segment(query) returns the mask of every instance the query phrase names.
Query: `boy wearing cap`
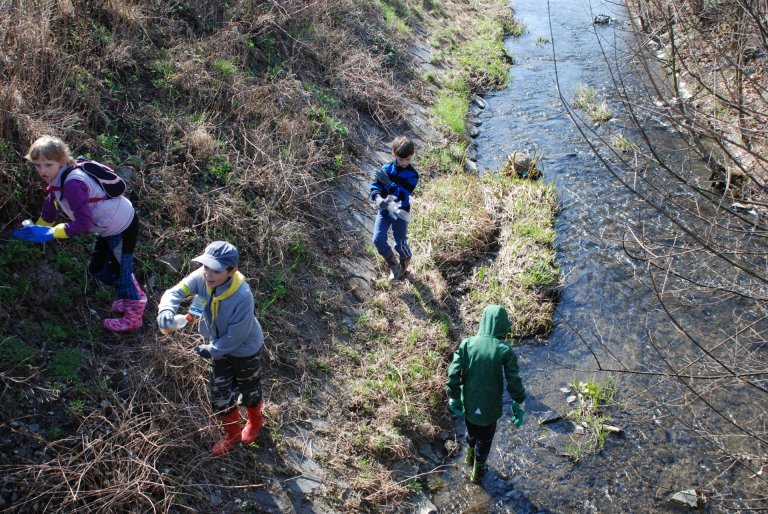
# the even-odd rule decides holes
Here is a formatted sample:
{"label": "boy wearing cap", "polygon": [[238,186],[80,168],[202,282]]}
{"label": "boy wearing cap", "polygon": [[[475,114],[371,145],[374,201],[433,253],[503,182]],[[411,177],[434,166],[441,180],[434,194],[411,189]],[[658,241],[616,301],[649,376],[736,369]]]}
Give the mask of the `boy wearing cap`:
{"label": "boy wearing cap", "polygon": [[[163,294],[158,307],[158,324],[161,329],[172,327],[174,317],[182,300],[191,295],[197,295],[202,302],[203,310],[198,328],[199,332],[209,343],[196,346],[194,350],[200,357],[211,360],[211,372],[209,396],[213,411],[219,415],[227,435],[211,449],[215,457],[225,454],[238,442],[249,443],[255,441],[263,425],[261,381],[261,358],[264,339],[262,329],[254,314],[255,303],[252,292],[244,277],[237,269],[239,254],[234,246],[224,241],[215,241],[207,246],[203,254],[191,260],[203,265]],[[240,414],[237,406],[238,394],[241,398],[240,403],[246,408],[248,421],[242,431],[240,427]]]}

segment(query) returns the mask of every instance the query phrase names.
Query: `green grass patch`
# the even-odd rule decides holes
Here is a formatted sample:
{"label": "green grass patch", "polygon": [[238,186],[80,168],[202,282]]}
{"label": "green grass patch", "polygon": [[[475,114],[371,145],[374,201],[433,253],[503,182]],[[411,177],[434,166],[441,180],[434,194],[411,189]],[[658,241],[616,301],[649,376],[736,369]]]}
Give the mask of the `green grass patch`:
{"label": "green grass patch", "polygon": [[638,145],[631,141],[622,134],[618,133],[611,136],[610,141],[611,146],[618,152],[623,153],[633,153],[639,150]]}
{"label": "green grass patch", "polygon": [[261,285],[261,289],[267,300],[259,303],[259,310],[260,314],[264,314],[272,308],[272,306],[284,299],[288,293],[285,276],[283,272],[273,272],[266,275],[265,281]]}
{"label": "green grass patch", "polygon": [[469,288],[467,319],[478,319],[487,304],[503,304],[509,313],[512,324],[512,335],[518,337],[535,334],[546,334],[552,327],[551,317],[554,307],[553,301],[560,278],[560,270],[555,261],[554,243],[556,234],[552,226],[558,203],[554,186],[542,182],[508,177],[497,177],[487,174],[482,183],[485,198],[499,228],[498,239],[498,252],[495,258],[476,266],[473,274],[467,283]]}
{"label": "green grass patch", "polygon": [[574,108],[583,110],[595,124],[603,124],[612,118],[613,114],[605,101],[598,101],[595,88],[583,85],[579,85],[574,93],[571,101]]}
{"label": "green grass patch", "polygon": [[0,370],[12,370],[26,363],[31,363],[39,352],[18,339],[14,337],[4,337],[0,342]]}
{"label": "green grass patch", "polygon": [[465,121],[469,110],[468,97],[464,94],[458,93],[451,90],[444,90],[439,92],[437,101],[433,107],[432,112],[436,127],[447,135],[456,137],[463,136],[466,132]]}
{"label": "green grass patch", "polygon": [[70,418],[74,420],[80,419],[83,416],[85,408],[85,404],[84,400],[80,399],[76,399],[69,402],[65,410],[65,414]]}
{"label": "green grass patch", "polygon": [[384,19],[386,25],[393,31],[400,36],[404,37],[409,35],[411,31],[404,18],[407,13],[406,12],[407,6],[402,2],[391,2],[376,0],[375,3],[379,9]]}
{"label": "green grass patch", "polygon": [[219,183],[225,183],[233,170],[233,168],[226,156],[217,155],[212,158],[206,167],[206,171],[207,175]]}
{"label": "green grass patch", "polygon": [[316,122],[316,136],[320,138],[329,137],[329,136],[343,139],[349,136],[349,130],[341,120],[330,114],[324,106],[318,107],[310,107],[308,114],[310,118]]}
{"label": "green grass patch", "polygon": [[81,364],[86,355],[81,349],[70,347],[65,347],[56,353],[48,363],[47,370],[51,377],[55,380],[71,384],[80,383],[82,380],[80,372]]}
{"label": "green grass patch", "polygon": [[214,68],[216,71],[222,78],[227,79],[233,77],[236,71],[236,68],[235,64],[228,60],[224,59],[218,59],[214,61]]}
{"label": "green grass patch", "polygon": [[40,252],[31,245],[19,239],[12,239],[0,246],[0,304],[10,307],[24,300],[28,295],[32,286],[31,276],[32,268],[40,259]]}
{"label": "green grass patch", "polygon": [[53,344],[62,342],[67,339],[69,332],[68,328],[62,325],[56,323],[44,321],[41,325],[42,338],[46,343]]}
{"label": "green grass patch", "polygon": [[428,146],[421,150],[418,155],[418,166],[420,175],[429,176],[441,174],[456,174],[463,173],[467,147],[465,142],[446,143],[441,146]]}
{"label": "green grass patch", "polygon": [[[455,58],[464,71],[465,76],[472,75],[476,86],[483,89],[500,88],[506,86],[509,69],[512,59],[504,46],[505,30],[505,25],[494,19],[479,19],[474,26],[473,36],[456,46],[452,52]],[[521,26],[517,23],[514,27]]]}
{"label": "green grass patch", "polygon": [[330,94],[320,89],[312,83],[303,83],[305,88],[312,93],[313,97],[317,99],[322,103],[327,106],[333,108],[338,108],[342,106],[342,101]]}
{"label": "green grass patch", "polygon": [[585,454],[598,452],[604,449],[606,438],[613,428],[606,424],[610,420],[605,414],[605,409],[614,403],[618,392],[617,384],[610,378],[602,382],[594,381],[582,381],[574,380],[569,388],[564,388],[563,392],[568,391],[570,395],[567,400],[575,407],[565,416],[583,433],[572,437],[571,441],[566,448],[566,454],[576,462]]}

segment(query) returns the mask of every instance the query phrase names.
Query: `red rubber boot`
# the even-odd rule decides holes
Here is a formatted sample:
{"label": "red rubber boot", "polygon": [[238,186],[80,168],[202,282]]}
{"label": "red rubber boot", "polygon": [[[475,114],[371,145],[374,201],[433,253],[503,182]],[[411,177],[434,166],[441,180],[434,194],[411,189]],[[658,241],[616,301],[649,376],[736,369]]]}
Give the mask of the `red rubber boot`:
{"label": "red rubber boot", "polygon": [[254,442],[258,437],[263,425],[263,417],[262,412],[263,400],[261,400],[256,407],[248,407],[247,409],[248,420],[241,434],[241,441],[245,444]]}
{"label": "red rubber boot", "polygon": [[214,456],[218,457],[223,455],[230,451],[231,448],[241,441],[240,416],[239,410],[235,407],[232,411],[222,416],[221,417],[221,422],[226,434],[223,439],[213,446],[212,451]]}

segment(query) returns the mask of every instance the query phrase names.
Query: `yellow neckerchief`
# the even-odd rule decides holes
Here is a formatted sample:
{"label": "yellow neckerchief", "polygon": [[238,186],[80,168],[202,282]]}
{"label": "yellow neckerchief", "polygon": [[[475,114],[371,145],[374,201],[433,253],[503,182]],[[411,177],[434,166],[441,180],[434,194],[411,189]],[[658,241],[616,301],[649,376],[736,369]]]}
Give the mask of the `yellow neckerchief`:
{"label": "yellow neckerchief", "polygon": [[207,291],[211,298],[211,306],[210,304],[212,320],[210,321],[213,323],[217,316],[220,302],[232,295],[236,292],[245,280],[244,275],[238,271],[236,271],[229,287],[224,293],[218,296],[213,296],[213,290],[206,286]]}

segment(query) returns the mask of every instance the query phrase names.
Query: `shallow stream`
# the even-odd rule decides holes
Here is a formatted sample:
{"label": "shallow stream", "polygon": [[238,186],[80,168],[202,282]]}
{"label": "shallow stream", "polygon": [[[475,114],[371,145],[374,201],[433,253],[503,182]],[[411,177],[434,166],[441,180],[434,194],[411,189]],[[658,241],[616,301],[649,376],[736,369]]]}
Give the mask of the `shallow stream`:
{"label": "shallow stream", "polygon": [[[656,407],[661,401],[675,401],[678,388],[657,378],[623,374],[613,375],[622,403],[609,410],[610,423],[624,429],[620,435],[609,435],[603,452],[584,456],[577,462],[566,455],[573,436],[573,425],[563,420],[541,425],[538,420],[564,414],[570,409],[564,389],[575,380],[606,380],[609,375],[595,372],[597,366],[585,342],[612,350],[614,358],[603,352],[604,365],[639,369],[656,356],[648,342],[649,333],[674,343],[674,329],[660,312],[654,293],[637,278],[643,274],[625,254],[621,244],[628,222],[643,207],[605,171],[568,117],[557,93],[553,53],[555,47],[560,87],[568,100],[579,84],[591,85],[612,108],[619,102],[611,96],[611,76],[603,53],[620,62],[629,37],[627,15],[615,2],[570,0],[519,0],[513,4],[516,18],[526,26],[526,33],[505,43],[514,60],[508,89],[483,97],[488,106],[477,115],[481,131],[477,141],[479,171],[499,169],[510,152],[525,152],[539,156],[545,179],[555,183],[562,205],[556,221],[558,260],[564,277],[561,296],[555,316],[556,328],[546,340],[521,341],[516,348],[527,393],[525,425],[516,430],[507,416],[500,419],[490,460],[490,471],[479,486],[467,482],[468,469],[462,464],[466,443],[444,478],[447,484],[430,498],[441,512],[676,512],[668,497],[678,491],[704,486],[718,479],[728,481],[707,443],[681,427],[679,421]],[[646,127],[670,158],[695,166],[667,126],[657,118],[648,117]],[[733,318],[726,306],[719,311],[708,308],[690,308],[684,313],[703,335],[715,331]],[[591,23],[597,14],[609,15],[615,22],[603,26]],[[617,118],[602,131],[622,128]]]}

